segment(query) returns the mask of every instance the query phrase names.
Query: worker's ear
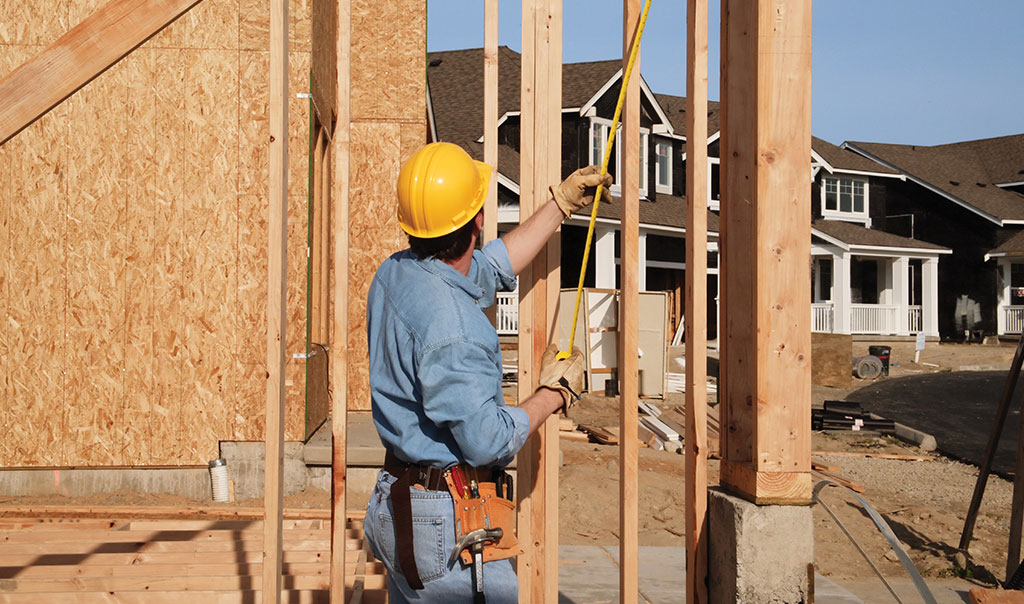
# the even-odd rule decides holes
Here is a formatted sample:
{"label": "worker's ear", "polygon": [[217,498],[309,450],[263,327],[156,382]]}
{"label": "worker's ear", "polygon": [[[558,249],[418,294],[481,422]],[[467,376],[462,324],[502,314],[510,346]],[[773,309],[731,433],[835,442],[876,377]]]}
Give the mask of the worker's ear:
{"label": "worker's ear", "polygon": [[483,210],[480,210],[477,214],[474,219],[475,223],[475,231],[478,236],[482,232],[484,224]]}

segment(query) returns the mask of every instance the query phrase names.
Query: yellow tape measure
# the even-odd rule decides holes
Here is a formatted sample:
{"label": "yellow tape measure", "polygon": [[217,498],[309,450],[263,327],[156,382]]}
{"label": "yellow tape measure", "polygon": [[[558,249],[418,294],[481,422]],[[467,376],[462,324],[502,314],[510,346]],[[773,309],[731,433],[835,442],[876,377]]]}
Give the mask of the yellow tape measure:
{"label": "yellow tape measure", "polygon": [[[643,31],[652,0],[646,0],[640,18],[637,30],[632,42],[628,61],[624,73],[608,139],[601,165],[601,174],[606,175],[626,95],[628,84],[639,48]],[[594,198],[586,242],[583,253],[582,262],[572,318],[568,351],[559,351],[556,358],[560,360],[568,358],[573,350],[578,316],[591,244],[595,227],[598,209],[603,189],[603,184],[599,184],[597,188]]]}

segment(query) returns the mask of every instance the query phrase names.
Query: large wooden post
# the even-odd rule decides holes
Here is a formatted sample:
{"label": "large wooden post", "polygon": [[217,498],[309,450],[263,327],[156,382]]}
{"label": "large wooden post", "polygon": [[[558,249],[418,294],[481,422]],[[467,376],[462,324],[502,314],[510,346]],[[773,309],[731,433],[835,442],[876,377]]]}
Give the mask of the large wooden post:
{"label": "large wooden post", "polygon": [[726,490],[758,504],[792,504],[809,502],[811,495],[810,460],[810,270],[811,0],[723,0],[722,9],[722,296],[724,303],[722,334],[722,449],[721,484]]}
{"label": "large wooden post", "polygon": [[[639,194],[640,54],[638,50],[622,110],[622,136],[618,141],[622,163],[619,169],[622,205],[619,322],[618,374],[620,383],[620,565],[620,602],[630,602],[636,599],[639,592],[638,577],[638,542],[639,520],[638,497],[638,417],[639,281],[638,277],[639,235]],[[641,0],[623,0],[622,70],[625,74],[634,37],[639,25],[641,10]]]}
{"label": "large wooden post", "polygon": [[331,147],[330,205],[332,229],[331,246],[334,282],[332,295],[333,317],[330,341],[329,374],[331,386],[332,452],[332,479],[330,593],[330,603],[339,604],[345,603],[345,565],[347,509],[346,505],[348,380],[349,370],[349,260],[351,125],[350,95],[351,85],[351,0],[337,0],[333,13],[335,28],[332,47],[324,50],[332,52],[334,69],[328,69],[328,76],[335,78],[328,85],[334,91],[332,112],[335,117]]}
{"label": "large wooden post", "polygon": [[[560,181],[561,116],[561,0],[527,0],[522,3],[522,58],[520,223],[549,200],[548,185]],[[517,462],[519,481],[519,539],[527,553],[519,558],[520,601],[537,603],[558,601],[558,476],[559,442],[557,422],[547,421],[522,449]],[[519,347],[519,399],[523,400],[536,391],[542,353],[557,331],[555,311],[560,283],[560,234],[556,233],[531,264],[520,274]]]}
{"label": "large wooden post", "polygon": [[285,388],[284,377],[286,358],[284,334],[286,317],[287,289],[286,276],[287,252],[288,130],[288,6],[286,0],[272,0],[270,7],[270,80],[269,118],[270,127],[269,152],[269,176],[267,344],[267,385],[266,389],[264,525],[263,602],[279,602],[281,594],[282,549],[283,463]]}
{"label": "large wooden post", "polygon": [[706,405],[707,271],[707,84],[708,19],[707,0],[688,0],[687,21],[686,174],[686,194],[687,204],[685,249],[686,273],[685,297],[686,419],[685,451],[686,477],[686,597],[688,604],[707,603],[707,409]]}

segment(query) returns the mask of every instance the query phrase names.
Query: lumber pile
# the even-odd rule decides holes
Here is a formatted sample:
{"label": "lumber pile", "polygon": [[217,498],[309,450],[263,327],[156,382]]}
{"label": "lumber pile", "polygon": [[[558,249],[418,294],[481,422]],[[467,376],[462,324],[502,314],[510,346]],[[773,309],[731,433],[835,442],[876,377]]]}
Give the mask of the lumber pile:
{"label": "lumber pile", "polygon": [[812,430],[839,431],[869,431],[887,434],[895,434],[895,423],[892,419],[881,418],[865,412],[859,403],[846,401],[832,401],[826,400],[822,409],[812,409],[811,422]]}
{"label": "lumber pile", "polygon": [[[262,602],[263,521],[256,520],[169,519],[41,517],[36,515],[23,517],[5,516],[0,524],[0,604],[37,602],[202,603]],[[318,519],[284,519],[282,602],[329,602],[331,521]],[[346,601],[369,604],[386,602],[386,579],[383,565],[374,559],[364,541],[360,514],[352,514],[346,529]]]}

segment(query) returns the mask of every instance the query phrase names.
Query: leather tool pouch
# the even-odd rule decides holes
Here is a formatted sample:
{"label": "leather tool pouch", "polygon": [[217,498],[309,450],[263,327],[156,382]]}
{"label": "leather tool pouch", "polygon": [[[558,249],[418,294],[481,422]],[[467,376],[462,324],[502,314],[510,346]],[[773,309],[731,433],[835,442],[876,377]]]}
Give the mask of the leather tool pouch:
{"label": "leather tool pouch", "polygon": [[[478,484],[479,498],[466,498],[458,492],[451,478],[450,472],[446,472],[445,477],[454,502],[456,542],[464,535],[480,528],[502,528],[503,536],[498,543],[485,543],[482,561],[487,562],[515,557],[523,553],[515,534],[515,523],[516,519],[514,503],[496,495],[496,486],[494,482],[483,482]],[[472,563],[471,552],[467,549],[460,553],[461,560],[468,565]]]}

